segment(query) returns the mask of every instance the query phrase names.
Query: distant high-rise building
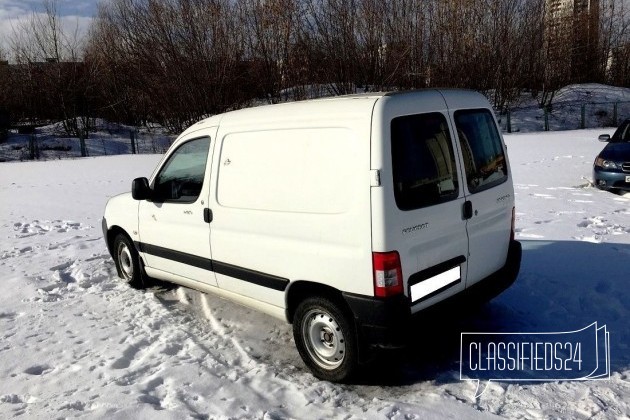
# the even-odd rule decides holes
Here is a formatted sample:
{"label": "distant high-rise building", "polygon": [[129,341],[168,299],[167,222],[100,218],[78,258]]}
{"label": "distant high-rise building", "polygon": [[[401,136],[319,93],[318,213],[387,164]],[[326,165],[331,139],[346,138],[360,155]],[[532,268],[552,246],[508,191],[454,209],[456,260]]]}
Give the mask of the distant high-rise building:
{"label": "distant high-rise building", "polygon": [[585,82],[595,80],[599,67],[597,50],[599,42],[599,0],[546,0],[546,19],[545,40],[547,45],[548,61],[557,67],[557,71],[568,75],[573,82]]}

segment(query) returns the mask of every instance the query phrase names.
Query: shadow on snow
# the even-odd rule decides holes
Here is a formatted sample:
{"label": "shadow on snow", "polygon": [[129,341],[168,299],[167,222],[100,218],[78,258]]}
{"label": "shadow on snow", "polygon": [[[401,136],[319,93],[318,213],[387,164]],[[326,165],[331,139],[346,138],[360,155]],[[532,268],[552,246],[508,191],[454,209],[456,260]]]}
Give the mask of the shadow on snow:
{"label": "shadow on snow", "polygon": [[461,332],[557,332],[578,330],[596,322],[601,326],[606,325],[610,335],[611,372],[619,372],[630,367],[630,324],[627,320],[630,313],[630,244],[594,243],[578,241],[521,241],[523,245],[523,256],[520,273],[512,287],[486,305],[447,304],[437,309],[429,309],[417,318],[409,330],[411,345],[403,351],[384,353],[376,364],[359,378],[359,383],[367,385],[406,385],[429,380],[440,382],[459,382],[460,336]]}

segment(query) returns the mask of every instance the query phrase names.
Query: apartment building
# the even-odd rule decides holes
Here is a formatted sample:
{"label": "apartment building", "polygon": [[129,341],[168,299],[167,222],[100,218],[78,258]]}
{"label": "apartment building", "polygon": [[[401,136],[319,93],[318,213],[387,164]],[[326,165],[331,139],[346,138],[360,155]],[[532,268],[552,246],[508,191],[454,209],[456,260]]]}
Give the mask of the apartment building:
{"label": "apartment building", "polygon": [[598,65],[597,60],[597,51],[599,43],[599,15],[600,0],[546,0],[546,22],[545,37],[547,56],[549,62],[556,66],[557,71],[569,76],[575,82],[584,82],[592,80],[596,75]]}

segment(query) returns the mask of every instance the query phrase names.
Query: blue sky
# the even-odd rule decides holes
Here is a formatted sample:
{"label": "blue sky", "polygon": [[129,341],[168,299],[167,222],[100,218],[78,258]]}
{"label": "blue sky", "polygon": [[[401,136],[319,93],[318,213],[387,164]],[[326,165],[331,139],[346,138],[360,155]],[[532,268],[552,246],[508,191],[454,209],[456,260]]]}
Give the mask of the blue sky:
{"label": "blue sky", "polygon": [[[41,12],[44,11],[43,0],[0,0],[0,48],[6,49],[8,45],[8,39],[11,35],[14,28],[18,27],[19,21],[27,18],[34,12]],[[58,14],[62,19],[62,24],[67,27],[78,27],[80,31],[85,31],[88,27],[97,12],[97,4],[100,0],[56,0]]]}

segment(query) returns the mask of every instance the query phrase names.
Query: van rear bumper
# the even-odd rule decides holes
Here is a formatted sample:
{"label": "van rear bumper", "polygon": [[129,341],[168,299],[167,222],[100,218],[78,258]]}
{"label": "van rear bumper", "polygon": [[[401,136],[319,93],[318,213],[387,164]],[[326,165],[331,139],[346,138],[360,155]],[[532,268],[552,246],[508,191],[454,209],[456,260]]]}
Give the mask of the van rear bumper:
{"label": "van rear bumper", "polygon": [[361,295],[356,295],[345,293],[343,295],[354,315],[358,334],[361,342],[371,347],[384,348],[396,348],[404,346],[403,331],[411,315],[409,299],[405,295],[400,295],[385,299]]}
{"label": "van rear bumper", "polygon": [[[407,344],[408,328],[412,318],[409,297],[401,295],[383,299],[368,296],[345,293],[343,295],[354,315],[359,337],[363,343],[373,348],[401,348]],[[460,303],[482,303],[494,298],[513,284],[519,273],[522,254],[522,248],[519,241],[511,241],[508,252],[506,263],[502,268],[464,291],[433,306],[433,308]]]}

